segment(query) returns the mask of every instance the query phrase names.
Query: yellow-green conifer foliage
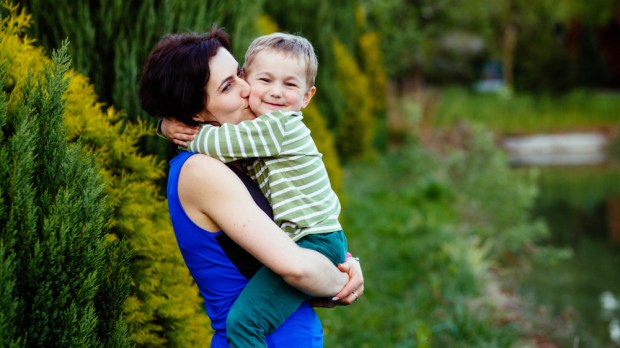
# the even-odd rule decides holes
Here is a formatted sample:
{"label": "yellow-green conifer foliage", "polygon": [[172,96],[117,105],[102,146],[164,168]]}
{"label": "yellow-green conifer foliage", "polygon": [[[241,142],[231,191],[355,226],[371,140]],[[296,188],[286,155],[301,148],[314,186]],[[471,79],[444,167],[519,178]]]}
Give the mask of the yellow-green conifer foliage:
{"label": "yellow-green conifer foliage", "polygon": [[[107,185],[106,192],[113,202],[112,238],[123,238],[128,244],[132,254],[132,294],[126,304],[125,313],[130,335],[137,346],[202,347],[208,346],[211,338],[210,326],[197,290],[181,257],[168,219],[167,204],[160,195],[155,181],[163,176],[163,166],[150,156],[143,156],[137,152],[137,143],[144,134],[153,132],[143,124],[129,124],[124,114],[99,103],[93,87],[84,76],[74,73],[65,96],[67,104],[64,114],[64,119],[70,141],[78,141],[87,149],[96,154],[96,159]],[[5,64],[8,70],[6,89],[14,89],[22,85],[30,72],[40,74],[44,62],[50,61],[43,50],[26,37],[25,32],[31,21],[30,16],[5,1],[4,6],[10,11],[9,16],[3,15],[0,36],[0,63]],[[9,108],[16,106],[15,94],[9,93]]]}
{"label": "yellow-green conifer foliage", "polygon": [[257,27],[260,34],[261,35],[266,35],[279,31],[279,28],[277,24],[270,16],[263,14],[258,17],[257,23]]}
{"label": "yellow-green conifer foliage", "polygon": [[373,107],[371,101],[374,94],[370,92],[369,79],[362,71],[354,58],[343,44],[335,39],[333,43],[334,57],[336,68],[336,81],[339,89],[344,98],[344,109],[338,120],[338,140],[337,145],[340,155],[346,159],[350,159],[366,157],[372,154],[372,143],[375,131],[375,121],[373,115]]}
{"label": "yellow-green conifer foliage", "polygon": [[376,117],[384,117],[387,105],[386,90],[386,85],[387,79],[383,63],[383,57],[381,47],[380,37],[378,33],[374,31],[370,31],[360,35],[359,39],[359,48],[362,67],[364,74],[368,77],[370,90],[374,92],[370,100],[373,112]]}

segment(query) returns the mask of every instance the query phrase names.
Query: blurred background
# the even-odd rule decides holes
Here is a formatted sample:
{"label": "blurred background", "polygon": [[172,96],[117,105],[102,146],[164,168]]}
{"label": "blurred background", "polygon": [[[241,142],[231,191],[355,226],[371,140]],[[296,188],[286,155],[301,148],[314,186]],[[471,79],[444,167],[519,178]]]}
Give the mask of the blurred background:
{"label": "blurred background", "polygon": [[[154,134],[155,121],[139,108],[136,81],[144,58],[163,34],[186,31],[206,32],[214,22],[231,33],[239,62],[252,38],[278,30],[303,35],[313,43],[319,59],[316,96],[304,114],[327,164],[331,180],[343,202],[343,222],[352,254],[361,258],[367,287],[361,300],[350,307],[318,310],[325,327],[326,347],[620,347],[620,119],[620,2],[616,0],[498,0],[492,1],[470,0],[277,0],[162,0],[152,1],[22,0],[17,10],[6,1],[2,14],[4,34],[19,25],[24,28],[16,34],[23,44],[39,48],[45,57],[67,40],[72,68],[92,86],[95,95],[66,122],[70,141],[79,140],[99,157],[120,136],[134,138],[109,166],[107,177],[117,177],[116,188],[125,186],[123,179],[140,172],[139,181],[154,183],[149,194],[132,202],[136,206],[164,200],[166,162],[178,150]],[[116,193],[112,234],[126,241],[134,253],[130,261],[132,281],[125,309],[129,335],[137,346],[201,346],[211,333],[196,329],[181,331],[180,326],[209,325],[189,315],[170,312],[166,290],[152,284],[154,278],[176,277],[151,266],[169,261],[152,258],[164,248],[180,264],[165,209],[128,217],[122,203],[132,199]],[[100,114],[111,116],[107,139],[92,140],[80,123],[99,114],[84,112],[94,105]],[[146,229],[161,231],[172,247],[159,246],[148,236],[127,219],[159,221]],[[9,76],[26,76],[28,67],[9,67]],[[204,318],[198,300],[183,305]],[[16,55],[4,40],[3,56]],[[32,17],[14,23],[21,11]],[[79,91],[72,98],[84,100]]]}

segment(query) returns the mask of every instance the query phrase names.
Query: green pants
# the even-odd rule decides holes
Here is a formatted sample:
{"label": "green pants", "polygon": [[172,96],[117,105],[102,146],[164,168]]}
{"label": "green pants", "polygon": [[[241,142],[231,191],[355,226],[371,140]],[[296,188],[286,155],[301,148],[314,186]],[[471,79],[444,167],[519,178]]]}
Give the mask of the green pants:
{"label": "green pants", "polygon": [[[266,267],[262,267],[250,280],[233,305],[228,315],[226,326],[227,336],[230,346],[234,348],[267,347],[266,336],[282,324],[304,301],[309,300],[310,296],[289,285],[279,276]],[[347,247],[346,237],[342,231],[323,234],[314,234],[306,236],[297,242],[299,246],[317,251],[324,255],[336,265],[343,262],[345,258]]]}

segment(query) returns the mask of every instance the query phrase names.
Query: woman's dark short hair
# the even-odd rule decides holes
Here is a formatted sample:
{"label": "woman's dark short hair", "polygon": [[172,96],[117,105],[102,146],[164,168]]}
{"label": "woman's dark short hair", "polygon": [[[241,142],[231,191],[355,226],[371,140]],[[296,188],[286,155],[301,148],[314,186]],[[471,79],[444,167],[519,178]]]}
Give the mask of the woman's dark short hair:
{"label": "woman's dark short hair", "polygon": [[139,82],[139,92],[142,108],[151,115],[158,118],[165,117],[173,117],[189,125],[196,125],[192,117],[206,107],[206,98],[205,87],[210,79],[209,61],[217,52],[221,46],[231,52],[230,38],[228,34],[214,25],[210,32],[201,34],[193,33],[171,34],[164,36],[150,53],[144,63]]}

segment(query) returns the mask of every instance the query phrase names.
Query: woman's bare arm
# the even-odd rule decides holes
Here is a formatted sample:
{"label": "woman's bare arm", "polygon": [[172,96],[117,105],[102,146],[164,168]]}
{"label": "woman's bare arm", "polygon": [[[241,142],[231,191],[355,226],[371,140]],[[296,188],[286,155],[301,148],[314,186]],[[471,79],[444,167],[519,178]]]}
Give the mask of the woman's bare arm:
{"label": "woman's bare arm", "polygon": [[202,155],[193,155],[183,166],[179,183],[179,190],[185,211],[199,210],[207,219],[212,221],[224,231],[239,245],[276,273],[282,276],[286,282],[312,296],[323,297],[332,297],[341,291],[349,279],[348,273],[339,271],[325,256],[313,250],[302,248],[296,244],[256,205],[246,188],[237,176],[223,164],[215,159]]}

